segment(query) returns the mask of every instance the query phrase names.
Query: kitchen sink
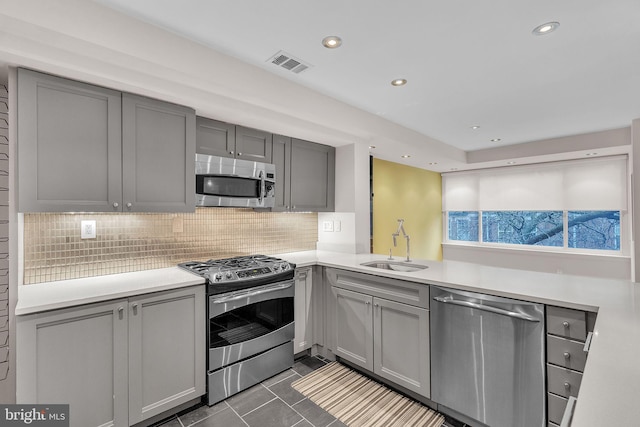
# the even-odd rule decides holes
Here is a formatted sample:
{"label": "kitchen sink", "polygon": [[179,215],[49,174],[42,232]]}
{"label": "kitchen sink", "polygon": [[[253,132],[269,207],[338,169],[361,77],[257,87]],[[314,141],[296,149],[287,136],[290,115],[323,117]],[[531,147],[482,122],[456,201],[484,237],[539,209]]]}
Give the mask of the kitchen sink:
{"label": "kitchen sink", "polygon": [[379,260],[375,261],[366,262],[359,265],[381,269],[390,270],[401,272],[413,272],[422,270],[428,268],[428,266],[424,265],[413,264],[408,262],[402,262],[387,260]]}

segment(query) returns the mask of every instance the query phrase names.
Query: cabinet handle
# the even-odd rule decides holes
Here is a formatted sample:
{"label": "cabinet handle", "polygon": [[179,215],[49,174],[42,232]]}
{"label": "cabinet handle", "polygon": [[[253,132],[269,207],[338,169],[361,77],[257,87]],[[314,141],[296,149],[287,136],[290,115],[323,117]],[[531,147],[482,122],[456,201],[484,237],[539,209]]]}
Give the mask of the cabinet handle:
{"label": "cabinet handle", "polygon": [[229,154],[233,155],[234,153],[234,151],[229,151]]}
{"label": "cabinet handle", "polygon": [[237,153],[238,156],[242,156],[242,153],[240,152]]}
{"label": "cabinet handle", "polygon": [[570,427],[571,421],[577,400],[577,398],[572,396],[569,398],[562,418],[560,427]]}
{"label": "cabinet handle", "polygon": [[374,304],[375,307],[379,307],[379,304],[377,303]]}
{"label": "cabinet handle", "polygon": [[590,349],[590,347],[592,340],[593,336],[593,332],[589,332],[587,336],[583,350],[586,353],[588,353]]}
{"label": "cabinet handle", "polygon": [[118,306],[118,311],[119,313],[123,313],[124,309],[121,305],[119,308]]}
{"label": "cabinet handle", "polygon": [[565,327],[563,328],[569,328],[570,325],[569,322],[565,321],[561,324]]}
{"label": "cabinet handle", "polygon": [[137,303],[133,303],[132,306],[132,308],[134,315],[137,315],[138,304]]}
{"label": "cabinet handle", "polygon": [[118,208],[119,206],[120,205],[116,202],[113,203],[113,208]]}
{"label": "cabinet handle", "polygon": [[127,208],[130,209],[131,209],[132,205],[132,203],[128,202],[126,205]]}
{"label": "cabinet handle", "polygon": [[367,305],[370,305],[370,302],[369,301],[365,301],[366,306]]}
{"label": "cabinet handle", "polygon": [[565,382],[564,385],[565,390],[569,391],[571,387],[571,384],[567,382]]}
{"label": "cabinet handle", "polygon": [[569,360],[571,356],[569,352],[564,352],[563,355],[566,360]]}

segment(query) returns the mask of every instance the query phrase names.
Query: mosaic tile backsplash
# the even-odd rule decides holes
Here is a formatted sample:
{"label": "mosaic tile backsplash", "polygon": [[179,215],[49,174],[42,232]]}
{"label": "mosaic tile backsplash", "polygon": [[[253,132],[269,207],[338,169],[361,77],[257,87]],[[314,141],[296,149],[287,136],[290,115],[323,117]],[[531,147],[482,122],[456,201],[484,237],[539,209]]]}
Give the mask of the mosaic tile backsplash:
{"label": "mosaic tile backsplash", "polygon": [[[318,239],[317,222],[317,213],[282,213],[258,212],[248,209],[218,208],[197,208],[195,213],[181,214],[99,214],[41,213],[24,215],[24,284],[28,284],[168,267],[190,260],[202,260],[260,253],[271,254],[309,250],[314,250]],[[80,239],[81,220],[96,220],[97,237],[93,239]]]}

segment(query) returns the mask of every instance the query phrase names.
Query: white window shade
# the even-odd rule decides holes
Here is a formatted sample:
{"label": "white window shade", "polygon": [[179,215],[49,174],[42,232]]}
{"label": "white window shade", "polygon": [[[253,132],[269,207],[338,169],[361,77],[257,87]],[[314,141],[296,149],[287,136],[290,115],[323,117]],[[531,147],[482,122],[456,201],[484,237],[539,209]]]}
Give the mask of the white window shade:
{"label": "white window shade", "polygon": [[443,189],[443,210],[448,211],[474,211],[478,210],[478,180],[476,174],[461,173],[459,174],[449,174],[443,175],[442,183]]}
{"label": "white window shade", "polygon": [[603,158],[522,166],[466,172],[443,174],[443,206],[446,211],[496,210],[627,210],[627,156],[616,156]]}

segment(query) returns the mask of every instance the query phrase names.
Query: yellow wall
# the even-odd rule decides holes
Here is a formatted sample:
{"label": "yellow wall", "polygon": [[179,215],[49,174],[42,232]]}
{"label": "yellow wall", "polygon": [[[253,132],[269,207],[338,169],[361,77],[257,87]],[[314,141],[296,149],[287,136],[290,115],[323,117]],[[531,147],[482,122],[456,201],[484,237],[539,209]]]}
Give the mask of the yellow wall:
{"label": "yellow wall", "polygon": [[397,230],[397,219],[403,218],[405,231],[410,237],[412,259],[442,260],[442,204],[441,175],[438,173],[373,158],[373,253],[388,255],[390,247],[394,257],[404,258],[406,254],[406,241],[402,237],[398,239],[397,247],[393,248],[392,234]]}

